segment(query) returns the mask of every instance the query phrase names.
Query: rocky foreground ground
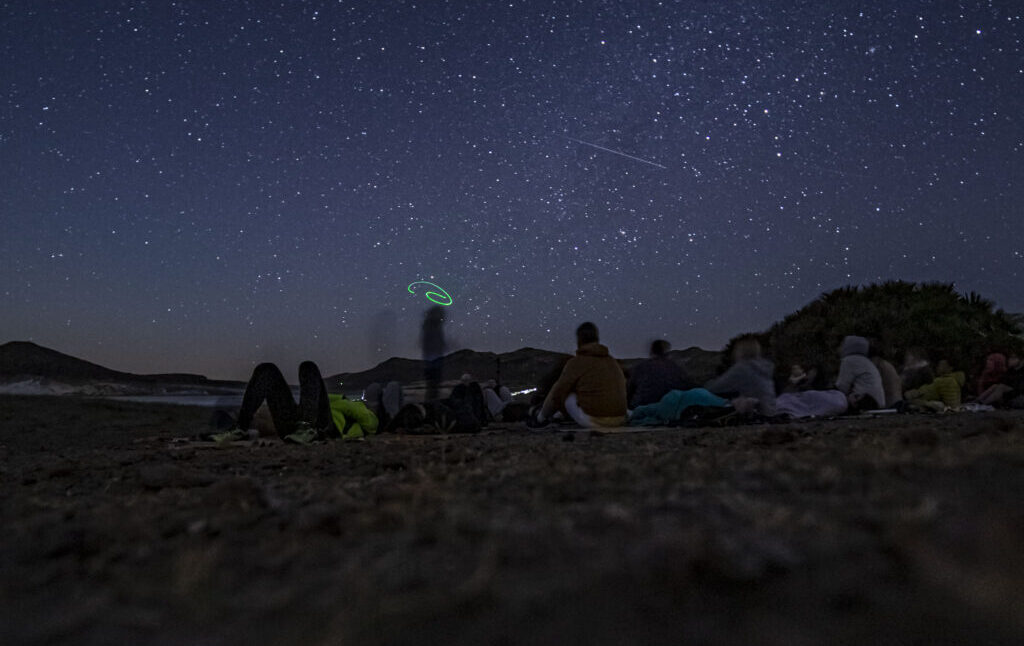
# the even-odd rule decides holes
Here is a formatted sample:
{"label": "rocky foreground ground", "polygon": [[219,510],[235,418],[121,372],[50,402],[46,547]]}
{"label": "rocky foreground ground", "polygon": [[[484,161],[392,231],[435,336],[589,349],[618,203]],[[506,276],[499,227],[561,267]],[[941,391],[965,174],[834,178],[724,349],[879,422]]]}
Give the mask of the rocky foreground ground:
{"label": "rocky foreground ground", "polygon": [[204,428],[207,409],[42,397],[1,397],[0,402],[0,644],[682,644],[1024,644],[1024,414],[1010,413],[883,417],[783,425],[598,434],[502,428],[476,436],[389,436],[358,442],[295,447],[274,442],[214,448],[174,440]]}

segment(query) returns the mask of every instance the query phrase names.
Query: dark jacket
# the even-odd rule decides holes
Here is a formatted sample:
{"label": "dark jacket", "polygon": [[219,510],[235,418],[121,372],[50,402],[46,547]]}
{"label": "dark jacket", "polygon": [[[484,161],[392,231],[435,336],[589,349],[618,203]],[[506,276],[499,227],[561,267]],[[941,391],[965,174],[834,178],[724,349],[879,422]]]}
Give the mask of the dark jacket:
{"label": "dark jacket", "polygon": [[641,362],[632,369],[627,384],[627,390],[630,409],[643,405],[657,403],[671,390],[685,390],[691,387],[682,368],[668,357],[653,357]]}

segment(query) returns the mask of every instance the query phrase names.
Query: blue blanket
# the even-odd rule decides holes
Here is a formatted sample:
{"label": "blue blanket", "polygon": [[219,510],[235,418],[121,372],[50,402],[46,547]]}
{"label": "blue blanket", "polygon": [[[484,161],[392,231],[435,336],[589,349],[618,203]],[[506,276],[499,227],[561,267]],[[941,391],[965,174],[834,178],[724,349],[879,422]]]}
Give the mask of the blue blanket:
{"label": "blue blanket", "polygon": [[686,390],[673,390],[666,394],[658,403],[641,406],[633,410],[629,423],[632,426],[658,426],[671,424],[679,421],[686,409],[693,406],[716,407],[730,407],[730,402],[702,388]]}

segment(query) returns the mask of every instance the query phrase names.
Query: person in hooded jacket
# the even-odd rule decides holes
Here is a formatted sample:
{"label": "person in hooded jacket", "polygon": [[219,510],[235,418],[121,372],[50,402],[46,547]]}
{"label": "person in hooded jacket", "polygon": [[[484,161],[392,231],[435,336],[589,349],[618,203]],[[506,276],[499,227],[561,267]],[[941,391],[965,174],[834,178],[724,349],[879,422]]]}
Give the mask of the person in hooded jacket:
{"label": "person in hooded jacket", "polygon": [[740,338],[735,344],[733,350],[734,363],[724,373],[705,384],[707,390],[717,395],[729,398],[751,398],[757,400],[757,412],[767,418],[776,415],[776,393],[773,379],[774,373],[774,364],[769,360],[762,357],[760,343],[754,337]]}
{"label": "person in hooded jacket", "polygon": [[609,353],[608,348],[600,343],[596,325],[586,321],[576,329],[577,346],[576,355],[568,360],[559,378],[552,387],[536,417],[537,424],[547,423],[556,413],[563,412],[583,427],[613,427],[625,425],[627,415],[626,380],[620,365]]}
{"label": "person in hooded jacket", "polygon": [[878,369],[868,357],[869,343],[866,338],[859,336],[845,336],[840,348],[841,361],[835,387],[847,395],[851,411],[859,411],[877,409],[885,406],[886,396],[882,379]]}

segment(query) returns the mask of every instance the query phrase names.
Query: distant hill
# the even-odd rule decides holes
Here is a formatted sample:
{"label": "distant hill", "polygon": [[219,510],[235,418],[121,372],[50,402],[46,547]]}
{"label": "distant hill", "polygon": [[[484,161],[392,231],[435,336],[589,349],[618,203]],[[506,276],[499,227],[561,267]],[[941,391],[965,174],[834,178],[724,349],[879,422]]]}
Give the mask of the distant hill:
{"label": "distant hill", "polygon": [[[51,392],[57,394],[145,394],[182,391],[215,393],[245,387],[242,382],[208,380],[205,376],[190,374],[165,374],[143,375],[117,371],[29,342],[10,342],[0,346],[0,386],[7,385],[7,392]],[[444,365],[444,380],[455,380],[467,373],[479,381],[497,378],[500,363],[500,381],[514,389],[531,388],[571,355],[563,353],[527,347],[506,353],[478,352],[471,350],[460,350],[447,356]],[[331,392],[351,392],[363,389],[371,383],[395,380],[408,384],[423,380],[423,361],[398,357],[389,359],[366,371],[337,374],[324,378]],[[693,347],[685,350],[669,352],[669,357],[681,365],[695,381],[702,382],[713,376],[720,361],[720,353]],[[643,359],[634,358],[619,360],[627,370]]]}
{"label": "distant hill", "polygon": [[[202,375],[190,374],[161,374],[141,375],[113,370],[31,342],[15,341],[0,345],[0,382],[8,384],[22,382],[32,382],[45,386],[54,382],[61,385],[50,388],[59,392],[82,392],[77,386],[104,384],[100,391],[114,393],[124,392],[133,394],[140,392],[195,390],[219,391],[228,388],[239,388],[245,385],[239,382],[209,380]],[[95,388],[83,392],[94,392]]]}
{"label": "distant hill", "polygon": [[123,373],[29,342],[14,341],[0,346],[0,376],[6,379],[24,377],[39,377],[60,378],[69,382],[113,380],[120,380],[133,377],[128,373]]}
{"label": "distant hill", "polygon": [[[500,359],[500,378],[503,383],[515,388],[532,385],[541,377],[566,358],[567,354],[532,348],[524,348],[507,353],[479,352],[471,350],[460,350],[446,356],[444,360],[444,380],[457,380],[462,374],[470,374],[474,379],[482,381],[496,378]],[[403,358],[391,358],[368,370],[360,372],[336,374],[325,379],[331,391],[361,389],[374,382],[384,382],[395,380],[404,383],[422,381],[424,373],[423,361]]]}
{"label": "distant hill", "polygon": [[710,351],[694,346],[684,350],[670,351],[667,355],[683,367],[690,379],[697,383],[702,384],[719,374],[722,364],[722,351]]}

